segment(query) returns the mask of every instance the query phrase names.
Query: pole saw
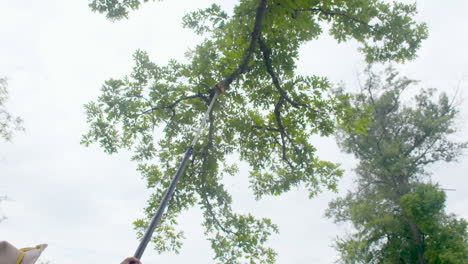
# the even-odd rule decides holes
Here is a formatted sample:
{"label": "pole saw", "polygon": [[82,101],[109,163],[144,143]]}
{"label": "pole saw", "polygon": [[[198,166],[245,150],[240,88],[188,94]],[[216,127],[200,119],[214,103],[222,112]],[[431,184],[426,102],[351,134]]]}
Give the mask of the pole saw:
{"label": "pole saw", "polygon": [[[190,145],[185,152],[184,157],[177,170],[168,189],[163,198],[158,208],[156,213],[153,217],[150,224],[145,233],[134,255],[135,259],[136,258],[140,260],[147,246],[151,239],[153,233],[155,229],[158,225],[165,211],[168,204],[172,197],[175,190],[180,177],[183,173],[188,162],[193,152],[194,147],[200,136],[202,131],[206,124],[215,102],[219,94],[224,93],[224,85],[221,83],[216,86],[215,92],[212,98],[208,108],[202,121]],[[131,262],[131,264],[135,264],[135,262]]]}

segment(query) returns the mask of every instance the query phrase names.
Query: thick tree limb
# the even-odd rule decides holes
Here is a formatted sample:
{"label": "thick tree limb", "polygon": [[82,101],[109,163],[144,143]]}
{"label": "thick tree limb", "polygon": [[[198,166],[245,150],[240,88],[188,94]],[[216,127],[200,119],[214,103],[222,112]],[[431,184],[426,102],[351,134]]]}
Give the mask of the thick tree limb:
{"label": "thick tree limb", "polygon": [[251,36],[251,40],[248,48],[241,63],[238,68],[225,79],[222,82],[225,88],[227,89],[231,83],[247,70],[249,61],[250,61],[253,53],[260,37],[263,19],[265,12],[267,4],[267,0],[260,0],[257,9],[256,14],[253,31]]}

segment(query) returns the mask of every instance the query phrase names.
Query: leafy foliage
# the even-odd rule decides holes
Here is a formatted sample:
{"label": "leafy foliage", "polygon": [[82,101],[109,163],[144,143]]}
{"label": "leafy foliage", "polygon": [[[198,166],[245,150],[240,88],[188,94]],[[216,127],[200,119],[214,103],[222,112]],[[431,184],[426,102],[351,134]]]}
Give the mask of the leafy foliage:
{"label": "leafy foliage", "polygon": [[[412,59],[421,42],[427,35],[426,24],[417,24],[411,18],[415,13],[414,6],[370,0],[362,1],[289,1],[241,0],[230,17],[217,5],[185,15],[183,25],[208,37],[187,54],[189,63],[171,61],[165,66],[156,65],[143,50],[134,54],[135,66],[131,74],[120,79],[107,80],[102,88],[102,94],[97,100],[86,105],[87,116],[90,129],[83,137],[84,145],[98,143],[109,154],[124,148],[133,152],[133,159],[139,163],[139,170],[155,191],[146,210],[148,218],[135,221],[139,233],[146,227],[174,173],[194,133],[193,129],[200,121],[215,90],[221,86],[226,88],[226,93],[220,97],[210,117],[207,134],[197,145],[184,177],[180,181],[164,223],[156,231],[154,242],[158,251],[179,250],[183,232],[176,230],[178,214],[198,204],[204,211],[206,234],[215,251],[215,259],[220,263],[274,263],[275,252],[265,245],[267,238],[279,229],[267,219],[257,219],[250,215],[237,214],[231,210],[231,197],[222,182],[223,177],[237,174],[237,167],[227,156],[234,153],[250,165],[250,183],[255,196],[279,195],[301,184],[307,187],[312,198],[323,188],[334,189],[342,173],[337,164],[319,159],[310,137],[316,134],[327,136],[333,134],[338,125],[350,131],[363,131],[366,123],[356,120],[357,110],[350,106],[348,94],[334,95],[330,90],[330,84],[325,77],[296,75],[295,70],[301,44],[315,39],[321,34],[324,23],[332,24],[330,34],[340,41],[355,39],[362,43],[362,50],[369,61],[404,60]],[[129,10],[139,8],[140,1],[96,1],[90,2],[93,10],[105,13],[112,19],[126,17]]]}
{"label": "leafy foliage", "polygon": [[330,203],[327,215],[334,218],[336,222],[351,222],[357,231],[352,235],[338,239],[336,246],[341,255],[341,262],[346,263],[461,263],[468,258],[467,223],[464,219],[458,220],[452,215],[448,215],[444,212],[445,202],[445,193],[436,185],[425,182],[427,165],[440,161],[453,162],[468,145],[451,141],[448,137],[456,131],[454,124],[457,109],[444,93],[440,95],[438,101],[434,100],[435,89],[423,90],[414,97],[413,105],[404,104],[401,98],[405,90],[416,82],[405,77],[401,77],[390,67],[383,76],[367,71],[369,77],[360,94],[355,97],[354,106],[363,109],[370,107],[373,113],[372,124],[365,135],[342,131],[338,137],[343,149],[355,155],[360,160],[357,169],[357,190]]}
{"label": "leafy foliage", "polygon": [[24,121],[19,117],[15,117],[6,110],[5,104],[8,98],[7,82],[5,78],[0,78],[0,137],[1,137],[8,141],[11,140],[14,131],[23,131],[24,129],[22,125]]}
{"label": "leafy foliage", "polygon": [[[142,1],[136,0],[92,0],[89,4],[89,6],[93,11],[101,13],[106,13],[106,17],[112,21],[119,20],[126,18],[128,18],[129,10],[137,10],[140,6]],[[145,0],[142,2],[148,2],[151,0]]]}

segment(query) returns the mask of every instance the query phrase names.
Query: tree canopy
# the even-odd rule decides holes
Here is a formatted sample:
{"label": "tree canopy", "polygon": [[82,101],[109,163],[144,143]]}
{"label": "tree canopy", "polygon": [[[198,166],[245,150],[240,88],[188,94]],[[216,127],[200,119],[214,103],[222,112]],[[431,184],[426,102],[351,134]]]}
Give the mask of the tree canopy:
{"label": "tree canopy", "polygon": [[346,196],[331,202],[327,215],[334,218],[336,222],[351,222],[356,230],[353,234],[338,239],[336,246],[341,255],[341,263],[428,263],[432,264],[447,263],[462,263],[468,259],[468,243],[467,222],[444,212],[446,193],[436,184],[430,182],[427,169],[428,165],[441,161],[450,162],[455,160],[468,145],[464,142],[455,142],[449,137],[456,132],[455,119],[458,109],[445,93],[440,94],[438,100],[434,98],[436,94],[434,89],[423,89],[410,101],[404,101],[406,91],[415,81],[399,75],[390,67],[383,76],[367,70],[369,78],[356,98],[353,104],[361,109],[368,109],[372,112],[371,125],[365,134],[350,133],[344,130],[339,134],[338,139],[343,150],[354,154],[359,161],[356,171],[357,177],[357,190],[349,191]]}
{"label": "tree canopy", "polygon": [[[206,234],[212,245],[217,263],[274,263],[276,253],[265,244],[269,236],[279,230],[269,219],[258,219],[251,215],[236,214],[231,208],[231,197],[222,182],[223,177],[239,173],[236,164],[226,158],[233,153],[250,165],[249,180],[256,199],[266,195],[279,195],[298,185],[306,185],[311,197],[324,188],[335,189],[337,180],[342,173],[337,164],[319,159],[310,137],[317,134],[325,136],[333,134],[337,126],[356,131],[362,131],[366,121],[355,119],[356,110],[348,104],[349,97],[345,94],[337,96],[330,91],[330,84],[326,76],[300,76],[295,71],[301,45],[318,38],[326,24],[330,26],[329,34],[339,42],[353,39],[361,44],[360,50],[369,62],[404,61],[414,58],[422,40],[427,37],[426,24],[414,22],[415,5],[372,0],[314,1],[244,0],[239,2],[230,16],[217,5],[188,14],[183,19],[183,25],[206,37],[204,41],[187,54],[188,63],[172,61],[162,67],[151,61],[147,52],[139,50],[134,53],[135,66],[130,74],[120,79],[110,79],[102,86],[102,94],[97,100],[86,105],[87,119],[91,129],[82,137],[84,145],[97,143],[108,153],[114,153],[122,149],[130,150],[141,172],[154,192],[145,211],[148,217],[134,222],[140,233],[154,212],[185,150],[194,134],[193,128],[199,123],[215,90],[221,85],[227,90],[219,99],[210,117],[207,134],[196,146],[192,159],[179,185],[162,226],[157,229],[153,240],[157,251],[179,250],[183,233],[177,229],[177,216],[183,211],[198,205],[203,211]],[[89,4],[93,10],[105,14],[111,21],[128,17],[130,11],[140,7],[141,0],[94,0]]]}

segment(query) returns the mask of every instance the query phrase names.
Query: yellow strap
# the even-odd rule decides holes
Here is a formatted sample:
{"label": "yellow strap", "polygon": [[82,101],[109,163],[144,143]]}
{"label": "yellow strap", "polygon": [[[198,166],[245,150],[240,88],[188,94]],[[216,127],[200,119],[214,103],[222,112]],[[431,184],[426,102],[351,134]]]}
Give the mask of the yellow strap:
{"label": "yellow strap", "polygon": [[16,262],[16,264],[20,264],[23,259],[25,253],[23,252],[22,251],[19,257]]}
{"label": "yellow strap", "polygon": [[25,252],[36,249],[40,249],[42,247],[39,245],[31,248],[26,248],[20,249],[20,251]]}
{"label": "yellow strap", "polygon": [[39,244],[38,246],[32,248],[28,248],[20,249],[21,253],[19,257],[16,262],[16,264],[20,264],[24,257],[25,253],[25,252],[36,249],[40,249],[40,248]]}

